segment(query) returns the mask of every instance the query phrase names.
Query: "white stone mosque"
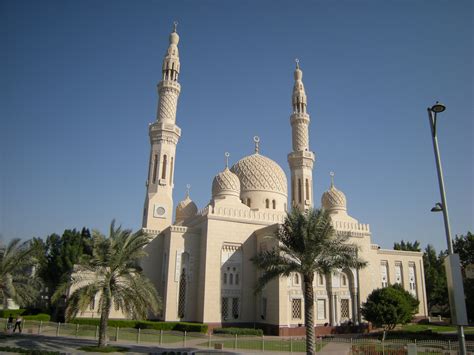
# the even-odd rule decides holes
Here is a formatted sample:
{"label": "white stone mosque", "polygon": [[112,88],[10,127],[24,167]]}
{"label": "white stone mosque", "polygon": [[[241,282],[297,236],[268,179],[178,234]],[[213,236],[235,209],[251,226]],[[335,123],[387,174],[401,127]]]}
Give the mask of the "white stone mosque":
{"label": "white stone mosque", "polygon": [[[206,323],[212,327],[226,325],[260,325],[275,334],[298,334],[297,330],[304,322],[304,303],[301,276],[296,273],[287,278],[282,276],[268,284],[260,294],[255,295],[254,290],[259,272],[250,260],[258,251],[272,248],[276,242],[270,238],[284,219],[290,205],[302,209],[320,206],[314,202],[312,177],[315,155],[310,149],[308,132],[310,117],[307,111],[307,98],[302,80],[303,73],[297,61],[294,76],[290,122],[292,133],[292,150],[288,155],[291,193],[289,197],[287,177],[282,169],[275,161],[259,153],[259,139],[255,137],[255,153],[241,159],[229,168],[228,164],[213,179],[210,203],[199,210],[189,195],[189,188],[185,199],[177,204],[173,222],[173,183],[176,160],[176,147],[182,132],[175,122],[180,88],[179,80],[180,64],[178,47],[179,37],[175,27],[169,38],[169,46],[163,61],[161,80],[158,85],[159,100],[156,121],[149,125],[149,134],[151,147],[146,195],[143,214],[143,229],[155,238],[146,248],[149,256],[143,263],[144,270],[156,287],[163,300],[163,310],[158,319],[166,321],[189,321]],[[382,249],[372,242],[370,228],[348,214],[346,195],[335,187],[332,176],[330,187],[322,196],[320,205],[330,212],[336,233],[348,235],[351,242],[359,246],[359,255],[370,264],[362,270],[346,269],[325,275],[315,275],[315,324],[334,326],[350,322],[354,324],[361,322],[360,307],[374,289],[396,283],[400,284],[420,301],[418,316],[427,316],[427,310],[422,253]]]}

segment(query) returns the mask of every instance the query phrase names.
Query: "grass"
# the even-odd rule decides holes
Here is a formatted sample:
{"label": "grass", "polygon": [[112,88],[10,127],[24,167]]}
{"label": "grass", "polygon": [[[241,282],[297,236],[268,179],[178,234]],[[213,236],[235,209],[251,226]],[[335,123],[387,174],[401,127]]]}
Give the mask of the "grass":
{"label": "grass", "polygon": [[[453,326],[442,325],[430,324],[406,324],[408,325],[403,325],[401,329],[399,330],[410,332],[421,332],[431,330],[431,331],[436,333],[445,332],[453,332],[457,331],[457,327]],[[474,333],[474,327],[465,327],[464,329],[465,333]]]}
{"label": "grass", "polygon": [[92,346],[84,346],[77,349],[79,350],[89,352],[99,352],[103,353],[118,352],[124,352],[128,351],[128,348],[116,346],[108,346],[104,347]]}
{"label": "grass", "polygon": [[[306,344],[304,340],[296,340],[283,339],[279,340],[264,340],[264,351],[271,351],[290,352],[290,350],[294,352],[306,352]],[[257,350],[262,351],[262,341],[250,339],[246,340],[242,339],[237,339],[237,343],[235,340],[221,340],[223,341],[215,340],[211,341],[211,346],[213,349],[215,344],[223,344],[223,350],[234,349],[238,349]],[[325,344],[321,344],[320,342],[316,342],[315,347],[316,351],[320,351]],[[204,347],[209,345],[208,341],[198,345]]]}
{"label": "grass", "polygon": [[6,346],[0,346],[0,351],[2,352],[17,353],[22,353],[34,355],[58,355],[62,353],[57,352],[41,350],[24,349],[22,348]]}

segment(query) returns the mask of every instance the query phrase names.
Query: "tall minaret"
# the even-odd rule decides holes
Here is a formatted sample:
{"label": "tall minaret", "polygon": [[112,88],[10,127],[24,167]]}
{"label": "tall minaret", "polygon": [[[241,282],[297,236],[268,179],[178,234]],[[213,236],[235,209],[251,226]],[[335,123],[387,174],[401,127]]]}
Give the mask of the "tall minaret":
{"label": "tall minaret", "polygon": [[288,156],[288,160],[291,172],[291,205],[303,210],[313,207],[313,190],[312,171],[315,159],[314,153],[309,150],[309,140],[308,129],[310,118],[307,112],[307,99],[302,79],[303,74],[300,68],[298,59],[296,59],[296,68],[294,74],[295,83],[293,88],[292,101],[293,112],[290,118],[292,130],[292,146],[293,150]]}
{"label": "tall minaret", "polygon": [[178,79],[180,67],[178,47],[179,37],[176,31],[177,24],[175,21],[173,31],[169,37],[169,46],[163,61],[161,82],[157,85],[159,100],[156,121],[149,125],[149,133],[151,148],[148,177],[146,184],[147,190],[144,207],[142,227],[151,230],[162,230],[172,224],[173,200],[172,196],[176,146],[181,135],[181,129],[175,124],[176,118],[177,103],[181,88]]}

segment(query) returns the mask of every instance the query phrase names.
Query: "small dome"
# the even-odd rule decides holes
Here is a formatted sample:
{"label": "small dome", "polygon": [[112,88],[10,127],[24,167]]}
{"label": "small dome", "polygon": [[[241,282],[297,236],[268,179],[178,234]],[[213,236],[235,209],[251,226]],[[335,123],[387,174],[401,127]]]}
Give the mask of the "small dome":
{"label": "small dome", "polygon": [[264,191],[275,192],[287,196],[287,181],[286,176],[282,168],[274,161],[256,152],[255,154],[245,157],[232,166],[231,171],[236,174],[240,181],[242,192],[251,191]]}
{"label": "small dome", "polygon": [[220,196],[230,195],[238,197],[240,196],[240,183],[239,179],[236,174],[230,171],[227,166],[223,171],[217,174],[214,179],[212,185],[212,198]]}
{"label": "small dome", "polygon": [[189,194],[187,194],[185,199],[179,202],[176,208],[176,222],[185,220],[191,217],[195,216],[198,211],[198,209],[195,203],[190,199]]}
{"label": "small dome", "polygon": [[347,207],[347,203],[345,194],[341,191],[335,188],[332,182],[330,189],[323,193],[321,200],[322,207],[327,210],[332,211],[337,210],[341,210],[346,211]]}

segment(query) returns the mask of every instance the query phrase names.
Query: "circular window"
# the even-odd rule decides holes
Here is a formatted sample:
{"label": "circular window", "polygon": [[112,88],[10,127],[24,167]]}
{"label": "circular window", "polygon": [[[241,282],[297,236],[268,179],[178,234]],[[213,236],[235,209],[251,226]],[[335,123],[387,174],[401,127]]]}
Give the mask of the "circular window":
{"label": "circular window", "polygon": [[156,210],[156,214],[159,216],[163,216],[165,213],[165,208],[161,207],[158,207]]}

